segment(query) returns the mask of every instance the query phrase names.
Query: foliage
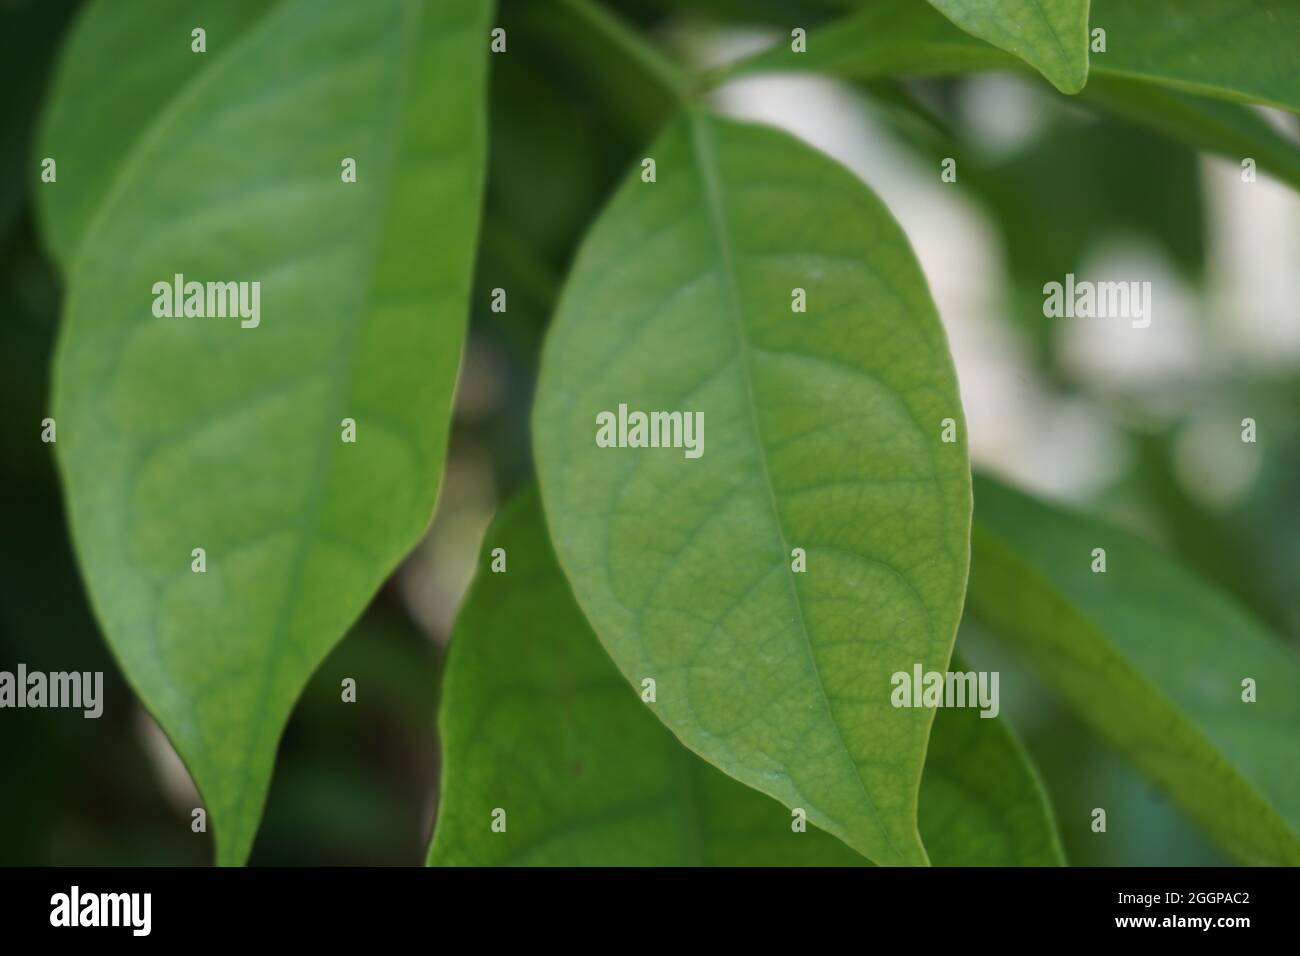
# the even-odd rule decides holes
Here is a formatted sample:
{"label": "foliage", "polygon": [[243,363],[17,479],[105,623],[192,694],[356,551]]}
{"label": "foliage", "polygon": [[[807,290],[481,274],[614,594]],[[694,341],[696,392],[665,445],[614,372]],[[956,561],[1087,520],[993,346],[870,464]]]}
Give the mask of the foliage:
{"label": "foliage", "polygon": [[[1053,390],[1094,399],[1068,371],[1037,291],[1120,234],[1150,243],[1199,289],[1208,269],[1202,154],[1230,158],[1297,188],[1300,9],[1288,0],[983,0],[520,2],[396,0],[324,5],[308,0],[101,1],[6,10],[32,39],[3,69],[51,81],[47,98],[11,111],[0,160],[28,172],[29,189],[0,193],[6,425],[5,654],[39,658],[34,629],[63,635],[47,665],[109,670],[109,712],[139,699],[184,763],[210,816],[217,863],[290,860],[311,834],[356,827],[376,859],[413,859],[430,821],[392,827],[431,790],[433,702],[443,754],[430,864],[1055,865],[1075,856],[1075,820],[1058,828],[1062,764],[971,707],[899,706],[889,691],[894,675],[979,667],[957,635],[976,628],[1042,678],[1053,703],[1090,731],[1067,737],[1076,764],[1116,752],[1160,788],[1220,850],[1242,863],[1300,863],[1300,698],[1294,551],[1300,431],[1293,383],[1211,382],[1220,402],[1272,410],[1258,493],[1233,522],[1210,516],[1178,488],[1169,443],[1143,430],[1147,404],[1131,395],[1109,407],[1143,454],[1113,495],[1147,518],[1135,534],[980,476],[972,485],[966,418],[946,331],[908,237],[869,183],[789,133],[723,116],[716,93],[731,81],[795,71],[847,82],[919,167],[958,163],[956,187],[990,218],[1005,258],[1009,322]],[[488,534],[443,667],[408,619],[417,545],[475,453],[503,492],[520,488]],[[953,106],[975,73],[1016,73],[1049,115],[1041,136],[999,156],[983,148]],[[164,317],[150,299],[182,280],[260,283],[259,318]],[[605,447],[598,429],[633,410],[698,415],[697,447]],[[704,23],[777,30],[767,50],[712,69],[685,64],[679,41]],[[33,834],[55,831],[63,808],[44,766],[16,801]],[[369,786],[359,763],[379,735],[404,741],[405,785]],[[38,749],[90,754],[97,737],[28,720],[20,730]],[[152,820],[176,813],[114,776],[98,784]],[[379,701],[339,717],[338,683],[360,676]],[[129,723],[113,718],[114,761],[143,766]],[[195,850],[161,837],[141,858],[193,861]],[[24,863],[52,858],[34,836],[5,850]],[[34,421],[57,421],[57,442],[33,449]],[[104,860],[129,853],[117,836],[100,846]]]}

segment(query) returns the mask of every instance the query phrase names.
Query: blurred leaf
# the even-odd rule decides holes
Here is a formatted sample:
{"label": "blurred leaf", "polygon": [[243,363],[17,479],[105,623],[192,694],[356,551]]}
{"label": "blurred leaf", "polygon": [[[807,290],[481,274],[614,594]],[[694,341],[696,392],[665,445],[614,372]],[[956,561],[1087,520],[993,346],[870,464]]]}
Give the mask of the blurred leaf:
{"label": "blurred leaf", "polygon": [[[1000,672],[1001,718],[1014,724],[1049,797],[1066,856],[1072,866],[1187,866],[1225,866],[1231,864],[1161,791],[1120,755],[1095,737],[1018,654],[1001,644],[967,614],[958,633],[957,649],[975,668]],[[1092,809],[1109,807],[1105,837],[1092,830]]]}
{"label": "blurred leaf", "polygon": [[592,37],[590,29],[560,4],[541,6],[530,0],[523,6],[515,5],[499,19],[517,43],[507,56],[495,58],[492,67],[492,110],[489,207],[507,226],[515,242],[527,242],[559,273],[567,266],[573,245],[635,153],[667,117],[672,103],[609,51],[609,44]]}
{"label": "blurred leaf", "polygon": [[1244,534],[1250,544],[1253,562],[1276,600],[1284,604],[1289,622],[1287,632],[1294,645],[1300,644],[1300,588],[1296,588],[1296,569],[1300,567],[1300,381],[1293,377],[1279,387],[1266,382],[1253,368],[1249,373],[1251,389],[1239,398],[1249,414],[1265,424],[1259,440],[1259,447],[1263,457],[1259,475],[1239,514],[1233,516],[1235,530]]}
{"label": "blurred leaf", "polygon": [[1137,454],[1132,473],[1145,492],[1146,512],[1156,518],[1169,540],[1174,553],[1193,570],[1215,581],[1272,629],[1284,627],[1288,618],[1270,594],[1261,569],[1239,526],[1234,522],[1209,512],[1187,494],[1174,469],[1174,433],[1167,431],[1158,433],[1141,433],[1134,436]]}
{"label": "blurred leaf", "polygon": [[[1150,0],[1138,5],[1126,0],[1094,0],[1090,25],[1106,29],[1107,52],[1093,54],[1086,74],[1134,80],[1225,100],[1271,105],[1300,112],[1300,75],[1294,68],[1294,38],[1300,35],[1300,6],[1289,0],[1256,0],[1244,6],[1233,0]],[[1022,61],[956,28],[928,5],[908,0],[871,0],[860,12],[820,28],[809,36],[807,53],[795,53],[784,42],[736,66],[733,72],[772,70],[824,71],[860,78],[905,74],[948,74],[975,70],[1023,68]],[[989,5],[968,0],[930,0],[934,5],[978,9]],[[995,0],[997,5],[1022,6],[1022,0]]]}
{"label": "blurred leaf", "polygon": [[1092,71],[1108,76],[1132,78],[1214,98],[1269,105],[1300,112],[1300,71],[1296,67],[1296,53],[1300,38],[1300,5],[1293,0],[1188,0],[1093,0],[1092,26],[1106,29],[1107,50],[1092,57]]}
{"label": "blurred leaf", "polygon": [[[126,165],[139,140],[158,124],[164,112],[181,112],[205,75],[211,75],[227,51],[240,49],[240,40],[276,4],[261,0],[132,0],[125,2],[87,2],[64,48],[43,121],[40,154],[57,160],[58,180],[37,190],[42,227],[46,245],[66,275],[89,223],[119,179],[127,175]],[[208,54],[195,54],[191,48],[191,31],[198,26],[206,30]]]}
{"label": "blurred leaf", "polygon": [[550,5],[526,4],[531,35],[562,56],[570,67],[585,76],[589,85],[588,93],[603,104],[605,115],[620,127],[621,132],[640,143],[652,136],[687,94],[691,76],[629,23],[596,0],[560,0]]}
{"label": "blurred leaf", "polygon": [[1016,56],[1035,68],[1063,93],[1073,94],[1082,89],[1088,78],[1089,60],[1089,0],[929,0],[930,4],[964,30]]}
{"label": "blurred leaf", "polygon": [[905,80],[882,78],[858,81],[856,85],[876,114],[899,140],[911,148],[919,150],[937,159],[952,153],[952,148],[957,142],[957,135],[950,119],[922,100]]}
{"label": "blurred leaf", "polygon": [[[964,439],[956,382],[941,325],[907,240],[879,200],[846,170],[783,133],[691,113],[673,123],[647,154],[657,159],[657,183],[632,175],[597,221],[578,256],[546,344],[534,420],[534,447],[547,514],[578,601],[627,678],[658,680],[656,713],[683,742],[727,773],[793,807],[878,863],[924,863],[916,828],[916,797],[932,714],[889,706],[889,676],[920,661],[929,669],[945,669],[961,608],[967,560],[969,473],[964,441],[940,442],[945,417]],[[595,444],[597,416],[625,404],[632,410],[700,412],[714,437],[696,460],[675,449],[612,452]],[[793,548],[806,549],[808,573],[791,573]],[[791,314],[794,288],[807,290],[807,313]]]}
{"label": "blurred leaf", "polygon": [[[690,752],[659,724],[602,650],[572,596],[551,549],[536,493],[530,490],[507,506],[485,544],[480,568],[488,567],[494,547],[506,550],[507,572],[480,574],[458,621],[446,677],[441,727],[445,765],[437,826],[428,861],[434,865],[542,864],[559,865],[864,865],[867,861],[830,836],[815,829],[793,833],[791,814],[769,798],[732,780]],[[921,829],[932,860],[939,865],[1052,865],[1062,862],[1054,828],[1034,775],[1002,722],[961,707],[937,715],[920,796]],[[505,833],[491,832],[492,812],[499,807],[508,813]]]}
{"label": "blurred leaf", "polygon": [[[560,282],[583,232],[625,170],[669,115],[674,100],[583,15],[592,5],[544,4],[528,0],[504,4],[496,21],[510,36],[509,54],[492,60],[490,150],[487,198],[476,285],[475,325],[503,342],[524,369],[535,369],[542,335],[552,313]],[[503,311],[491,311],[493,289],[506,289],[510,305]],[[601,24],[621,35],[622,22],[598,12]]]}
{"label": "blurred leaf", "polygon": [[[1208,834],[1235,857],[1250,863],[1294,864],[1300,861],[1300,793],[1293,784],[1300,778],[1300,663],[1293,653],[1228,599],[1135,538],[1088,519],[1049,507],[984,477],[976,480],[977,517],[974,530],[969,606],[975,617],[1015,644],[1086,722],[1170,794]],[[1092,573],[1093,548],[1105,548],[1107,572]],[[1257,682],[1258,702],[1242,702],[1244,678]]]}
{"label": "blurred leaf", "polygon": [[[465,318],[483,170],[487,3],[385,2],[322,8],[308,0],[284,0],[228,48],[209,46],[204,68],[145,131],[78,249],[54,375],[59,452],[78,555],[100,620],[128,678],[175,743],[206,800],[222,864],[243,861],[256,828],[281,729],[307,677],[426,527],[437,491]],[[199,280],[262,281],[265,314],[255,330],[229,319],[153,318],[148,290],[177,273]],[[123,4],[103,4],[82,25],[87,49],[100,29],[116,36]],[[357,158],[358,182],[340,183],[340,160]],[[207,574],[191,574],[191,548],[207,549]],[[342,418],[357,419],[357,443],[340,442]]]}
{"label": "blurred leaf", "polygon": [[[1056,866],[1065,864],[1056,824],[1036,769],[1004,717],[984,718],[979,711],[969,707],[940,709],[935,717],[921,786],[919,823],[924,843],[934,866]],[[955,652],[948,668],[955,673],[969,671],[969,664]]]}
{"label": "blurred leaf", "polygon": [[[632,144],[624,142],[588,95],[570,63],[535,32],[536,11],[512,5],[497,19],[514,42],[507,56],[497,57],[492,64],[488,185],[475,293],[476,319],[502,337],[522,361],[534,366],[544,328],[550,317],[561,277],[578,239],[609,188],[631,158]],[[509,305],[503,312],[490,309],[494,288],[506,289]]]}
{"label": "blurred leaf", "polygon": [[724,75],[732,76],[774,71],[823,72],[848,78],[867,79],[905,75],[941,75],[977,71],[1022,69],[1025,65],[1021,60],[957,28],[929,4],[908,0],[874,0],[852,15],[817,28],[808,35],[806,52],[796,53],[784,42],[733,65]]}
{"label": "blurred leaf", "polygon": [[1128,121],[1146,126],[1176,141],[1223,156],[1236,164],[1246,157],[1254,158],[1259,169],[1300,190],[1300,146],[1281,134],[1256,112],[1236,104],[1186,95],[1143,82],[1109,77],[1094,77],[1080,96],[1091,105]]}
{"label": "blurred leaf", "polygon": [[[1080,96],[1096,106],[1184,142],[1234,158],[1253,156],[1261,169],[1300,188],[1300,150],[1243,106],[1201,100],[1175,92],[1187,89],[1232,100],[1272,103],[1282,98],[1289,109],[1300,109],[1300,95],[1291,88],[1300,82],[1294,69],[1286,80],[1276,76],[1274,67],[1234,70],[1217,64],[1242,65],[1258,54],[1265,65],[1290,58],[1290,50],[1278,36],[1300,36],[1290,21],[1300,14],[1300,5],[1283,5],[1282,0],[1260,0],[1238,17],[1225,6],[1223,16],[1234,24],[1217,59],[1203,58],[1205,83],[1173,82],[1168,77],[1189,68],[1183,57],[1150,31],[1167,19],[1182,20],[1181,0],[1153,0],[1163,12],[1149,17],[1146,7],[1128,6],[1108,31],[1108,53],[1092,56],[1089,82]],[[954,27],[928,5],[907,0],[877,0],[856,14],[821,28],[808,36],[808,53],[796,54],[782,43],[723,72],[724,77],[771,71],[824,72],[861,81],[903,75],[943,75],[976,71],[1021,69],[1020,61]],[[1124,4],[1095,0],[1093,24],[1102,22],[1101,7],[1107,12]],[[1189,7],[1219,6],[1224,0],[1195,0]],[[1160,50],[1170,55],[1170,69],[1160,70]],[[1271,33],[1270,17],[1290,33]],[[1148,52],[1139,57],[1132,54],[1137,48]]]}

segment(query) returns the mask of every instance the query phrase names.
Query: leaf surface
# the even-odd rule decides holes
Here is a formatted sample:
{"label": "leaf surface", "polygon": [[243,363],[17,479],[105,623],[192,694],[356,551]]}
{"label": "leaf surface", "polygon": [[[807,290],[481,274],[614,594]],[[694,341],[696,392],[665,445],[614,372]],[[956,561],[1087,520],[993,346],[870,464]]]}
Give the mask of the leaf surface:
{"label": "leaf surface", "polygon": [[[133,0],[124,4],[110,1],[86,4],[61,54],[61,63],[43,120],[42,155],[56,159],[59,173],[57,185],[46,185],[35,191],[45,243],[65,273],[86,228],[119,176],[137,141],[150,129],[163,109],[212,68],[274,4],[261,0]],[[191,30],[205,29],[208,54],[193,53]]]}
{"label": "leaf surface", "polygon": [[[1300,659],[1224,595],[1138,539],[1089,519],[1051,507],[986,478],[976,481],[977,505],[969,605],[974,616],[1013,642],[1095,731],[1162,787],[1220,845],[1246,863],[1300,864]],[[1257,701],[1244,702],[1242,681],[1248,677],[1256,683]],[[1094,548],[1105,548],[1106,572],[1093,573]]]}
{"label": "leaf surface", "polygon": [[[1253,0],[1245,5],[1232,0],[1147,0],[1139,5],[1125,0],[1092,0],[1091,26],[1106,29],[1106,51],[1092,53],[1086,74],[1133,80],[1219,99],[1276,106],[1294,112],[1300,111],[1300,74],[1294,68],[1295,37],[1300,37],[1300,5],[1287,0]],[[1025,63],[1000,44],[990,44],[956,27],[929,5],[906,0],[871,0],[857,12],[809,32],[805,53],[794,53],[785,42],[735,65],[724,76],[766,70],[825,71],[862,78],[907,74],[953,74],[975,70],[1022,69]],[[1001,6],[1058,6],[1048,0],[931,0],[933,6],[984,10],[986,15]]]}
{"label": "leaf surface", "polygon": [[1123,0],[1093,0],[1092,25],[1106,29],[1107,51],[1093,55],[1093,69],[1110,77],[1125,77],[1214,98],[1269,105],[1300,113],[1300,71],[1296,67],[1296,51],[1300,41],[1300,4],[1287,0],[1147,0],[1139,4]]}
{"label": "leaf surface", "polygon": [[[605,654],[575,602],[552,551],[535,490],[506,505],[484,547],[480,573],[457,623],[445,678],[441,718],[443,769],[437,824],[428,860],[433,865],[865,865],[868,861],[816,827],[794,833],[790,810],[718,771],[682,746],[657,720]],[[1061,861],[1058,838],[1035,774],[1002,720],[981,718],[975,709],[942,710],[936,718],[920,798],[921,829],[932,860],[938,865],[1058,865]],[[506,551],[506,572],[487,572],[495,548]],[[506,832],[491,830],[492,812],[506,810]]]}
{"label": "leaf surface", "polygon": [[1259,169],[1300,190],[1300,148],[1271,125],[1259,112],[1235,103],[1185,94],[1157,85],[1109,76],[1099,76],[1092,79],[1079,98],[1111,114],[1148,127],[1170,138],[1195,148],[1219,154],[1237,164],[1247,157],[1254,159]]}
{"label": "leaf surface", "polygon": [[[99,619],[128,680],[174,742],[205,799],[221,864],[245,860],[258,822],[278,740],[291,707],[309,675],[424,531],[436,498],[464,327],[483,176],[487,3],[406,0],[322,6],[310,0],[282,0],[224,47],[213,33],[202,67],[148,120],[81,239],[69,270],[69,292],[55,367],[57,449],[78,557]],[[156,317],[153,287],[177,274],[196,282],[260,282],[260,323],[245,329],[237,318]],[[94,48],[134,22],[131,4],[100,4],[82,24],[81,46]],[[340,180],[344,156],[357,160],[357,182]],[[356,421],[356,443],[341,441],[345,417]],[[206,572],[191,571],[195,548],[206,550]],[[165,41],[189,46],[188,31]]]}
{"label": "leaf surface", "polygon": [[[1300,184],[1300,150],[1254,112],[1230,101],[1267,103],[1300,112],[1300,71],[1280,69],[1276,64],[1292,55],[1279,36],[1300,36],[1300,5],[1262,0],[1241,11],[1226,34],[1221,61],[1205,55],[1189,61],[1168,44],[1158,23],[1183,22],[1186,15],[1180,0],[1152,0],[1161,9],[1151,16],[1147,6],[1094,1],[1093,23],[1109,22],[1107,53],[1093,53],[1089,81],[1080,96],[1093,105],[1198,148],[1213,151],[1237,161],[1248,155],[1256,160],[1259,168],[1293,185]],[[796,55],[784,43],[733,66],[723,77],[770,71],[825,72],[859,81],[906,75],[939,75],[1024,68],[1020,60],[958,29],[926,4],[902,0],[878,0],[850,16],[812,31],[806,53]],[[1256,70],[1237,68],[1257,55],[1265,65]],[[1211,0],[1193,0],[1188,10],[1209,4]],[[1212,25],[1219,22],[1206,15],[1202,21]]]}
{"label": "leaf surface", "polygon": [[[969,523],[969,475],[955,374],[925,281],[900,229],[874,195],[844,168],[780,132],[689,112],[671,125],[647,154],[657,160],[657,182],[631,176],[593,227],[575,263],[546,343],[534,416],[534,442],[542,493],[561,564],[598,636],[634,687],[648,677],[658,682],[656,713],[685,744],[727,773],[793,807],[879,864],[925,863],[916,825],[916,800],[932,714],[889,705],[890,675],[921,661],[927,671],[946,668],[963,599]],[[703,453],[691,459],[684,448],[597,447],[597,417],[622,405],[634,411],[703,413]],[[807,292],[807,312],[792,312],[794,289]],[[939,441],[946,418],[953,418],[957,442]],[[807,571],[792,571],[795,548],[806,552]]]}
{"label": "leaf surface", "polygon": [[1016,56],[1035,68],[1063,93],[1072,94],[1082,89],[1088,78],[1089,62],[1089,0],[929,0],[930,4],[968,33]]}

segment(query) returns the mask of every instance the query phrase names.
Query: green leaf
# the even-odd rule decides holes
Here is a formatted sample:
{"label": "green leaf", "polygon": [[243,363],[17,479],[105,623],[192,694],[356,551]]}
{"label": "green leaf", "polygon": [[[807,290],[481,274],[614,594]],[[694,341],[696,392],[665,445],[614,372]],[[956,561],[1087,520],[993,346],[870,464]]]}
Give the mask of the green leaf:
{"label": "green leaf", "polygon": [[[57,445],[78,556],[100,621],[130,683],[169,734],[205,797],[221,863],[244,861],[255,832],[280,732],[303,683],[427,525],[436,498],[465,320],[484,164],[488,2],[448,4],[411,1],[321,6],[311,0],[283,0],[227,47],[208,46],[204,67],[147,125],[77,248],[55,369]],[[238,319],[154,317],[151,288],[178,273],[193,281],[260,281],[261,324],[245,329]],[[95,29],[131,5],[104,3],[82,29]],[[341,182],[342,158],[357,160],[357,182]],[[206,573],[191,572],[194,548],[206,549]],[[341,441],[343,418],[356,421],[356,443]]]}
{"label": "green leaf", "polygon": [[[443,748],[443,768],[437,825],[428,860],[433,865],[549,864],[554,865],[862,865],[868,862],[835,838],[816,829],[793,833],[791,812],[710,766],[677,742],[608,659],[577,606],[552,551],[536,493],[530,490],[506,506],[485,543],[480,568],[486,570],[497,547],[506,551],[506,572],[479,575],[458,620],[446,673],[440,726]],[[1061,862],[1058,839],[1035,774],[1001,720],[981,718],[975,709],[942,710],[936,718],[920,798],[922,834],[933,861],[942,865],[1055,865]],[[491,831],[492,813],[497,808],[507,811],[505,833]]]}
{"label": "green leaf", "polygon": [[[1270,556],[1260,552],[1249,536],[1240,506],[1224,511],[1202,501],[1186,486],[1178,464],[1178,434],[1193,423],[1184,421],[1158,429],[1132,429],[1130,440],[1134,453],[1129,482],[1138,496],[1143,515],[1155,521],[1162,539],[1190,570],[1217,584],[1273,632],[1286,632],[1289,621],[1286,601],[1271,591],[1269,576]],[[1257,398],[1251,397],[1253,413],[1259,416]],[[1247,397],[1238,393],[1227,401],[1243,401]],[[1267,449],[1260,448],[1261,457],[1267,460]],[[1257,478],[1255,494],[1261,486]],[[1274,511],[1273,520],[1282,518]],[[1226,387],[1221,394],[1231,394]]]}
{"label": "green leaf", "polygon": [[[1300,112],[1300,80],[1294,70],[1286,77],[1273,70],[1258,74],[1229,68],[1232,64],[1250,60],[1259,51],[1265,63],[1290,53],[1269,27],[1272,20],[1285,27],[1300,10],[1300,5],[1282,7],[1279,0],[1260,0],[1234,22],[1222,60],[1199,62],[1205,72],[1200,83],[1175,79],[1191,69],[1175,50],[1167,50],[1163,32],[1151,36],[1153,26],[1183,18],[1181,0],[1153,0],[1152,5],[1116,4],[1125,11],[1108,31],[1108,53],[1093,54],[1088,83],[1080,96],[1093,105],[1198,148],[1210,150],[1237,161],[1246,155],[1256,159],[1259,169],[1300,187],[1300,152],[1264,120],[1236,104],[1210,101],[1178,92],[1189,89],[1222,99],[1271,103]],[[903,0],[878,0],[854,15],[810,33],[807,53],[797,55],[782,43],[719,74],[724,77],[771,71],[826,72],[849,79],[868,80],[904,75],[937,75],[1022,68],[1020,61],[956,28],[927,4]],[[1095,0],[1093,23],[1110,22],[1111,3]],[[1157,51],[1165,50],[1170,62],[1162,70]],[[1161,6],[1158,15],[1148,14],[1157,2]]]}
{"label": "green leaf", "polygon": [[1209,97],[1274,106],[1295,112],[1300,110],[1300,71],[1296,67],[1296,51],[1300,38],[1300,4],[1289,0],[1162,0],[1093,0],[1092,26],[1106,29],[1107,51],[1093,55],[1092,70],[1113,77],[1127,77]]}
{"label": "green leaf", "polygon": [[853,14],[809,32],[806,52],[796,54],[785,41],[737,63],[721,73],[719,78],[773,71],[824,72],[848,78],[867,79],[905,75],[927,75],[1022,69],[1025,64],[1019,59],[960,30],[929,5],[911,0],[875,0]]}
{"label": "green leaf", "polygon": [[[101,2],[86,5],[64,49],[43,122],[41,155],[56,159],[59,180],[36,189],[38,208],[46,244],[65,274],[89,222],[120,175],[134,146],[168,105],[178,99],[212,67],[275,4],[260,0],[133,0],[127,3]],[[191,31],[199,26],[207,31],[208,54],[195,54],[191,48]]]}
{"label": "green leaf", "polygon": [[[969,604],[976,617],[1013,642],[1090,726],[1165,790],[1223,848],[1247,863],[1300,864],[1300,748],[1300,660],[1229,599],[1143,542],[1098,522],[1050,507],[983,477],[976,482],[977,507]],[[1243,702],[1243,679],[1257,682],[1257,702]],[[1106,572],[1093,573],[1095,548],[1105,548]]]}
{"label": "green leaf", "polygon": [[1237,104],[1187,95],[1149,83],[1106,76],[1094,76],[1079,98],[1111,114],[1148,127],[1170,138],[1196,148],[1219,154],[1237,164],[1245,157],[1254,158],[1259,169],[1300,190],[1300,149],[1255,111]]}
{"label": "green leaf", "polygon": [[930,4],[968,33],[1016,56],[1032,66],[1064,93],[1073,94],[1082,89],[1087,81],[1089,68],[1089,0],[929,0]]}
{"label": "green leaf", "polygon": [[[931,714],[889,705],[890,675],[922,661],[928,671],[946,668],[962,604],[968,555],[969,473],[955,373],[925,281],[903,234],[879,200],[848,171],[783,133],[690,112],[672,124],[646,154],[657,161],[657,182],[643,182],[638,168],[594,226],[578,255],[545,346],[534,419],[534,445],[543,496],[560,560],[595,631],[634,686],[651,677],[659,687],[655,712],[685,744],[727,773],[793,807],[879,864],[926,862],[916,828],[916,802]],[[617,412],[621,403],[631,411],[703,413],[705,441],[694,459],[682,448],[597,447],[598,414]],[[795,288],[807,292],[807,312],[791,311]],[[940,442],[944,419],[953,419],[957,442]],[[806,551],[807,571],[791,571],[795,548]]]}
{"label": "green leaf", "polygon": [[[1294,38],[1300,35],[1300,6],[1289,0],[1256,0],[1244,6],[1232,0],[1147,0],[1139,5],[1126,0],[1093,0],[1091,26],[1106,29],[1106,52],[1093,53],[1085,75],[1133,80],[1220,99],[1269,105],[1300,112],[1300,74],[1294,68]],[[794,53],[785,42],[735,65],[724,76],[767,70],[826,71],[864,79],[903,74],[949,74],[983,70],[1023,68],[1022,61],[956,28],[927,4],[906,0],[874,0],[857,13],[810,32],[806,53]],[[988,4],[965,0],[931,0],[935,7],[988,8]],[[998,0],[997,6],[1065,5],[1044,0]]]}
{"label": "green leaf", "polygon": [[[939,709],[933,725],[920,796],[920,831],[933,864],[943,866],[1064,866],[1064,854],[1043,783],[1030,758],[1005,719],[984,717],[974,708]],[[955,652],[949,667],[954,672],[970,671],[969,665]]]}
{"label": "green leaf", "polygon": [[[1005,645],[967,614],[958,633],[957,646],[982,668],[996,669],[1001,675],[1002,717],[1024,728],[1023,742],[1050,798],[1065,853],[1072,866],[1150,866],[1153,860],[1169,866],[1198,865],[1226,866],[1230,863],[1165,795],[1122,756],[1091,732],[1013,648]],[[1124,807],[1122,814],[1108,812],[1106,837],[1092,831],[1094,808]]]}

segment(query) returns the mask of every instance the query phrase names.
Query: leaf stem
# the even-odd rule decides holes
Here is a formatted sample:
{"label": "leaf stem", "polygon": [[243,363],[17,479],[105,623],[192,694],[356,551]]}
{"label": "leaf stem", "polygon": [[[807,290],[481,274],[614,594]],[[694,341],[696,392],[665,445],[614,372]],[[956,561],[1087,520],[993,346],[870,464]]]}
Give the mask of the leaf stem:
{"label": "leaf stem", "polygon": [[688,72],[639,35],[628,23],[593,0],[559,0],[563,6],[618,48],[675,101],[685,106],[692,97],[695,83]]}

